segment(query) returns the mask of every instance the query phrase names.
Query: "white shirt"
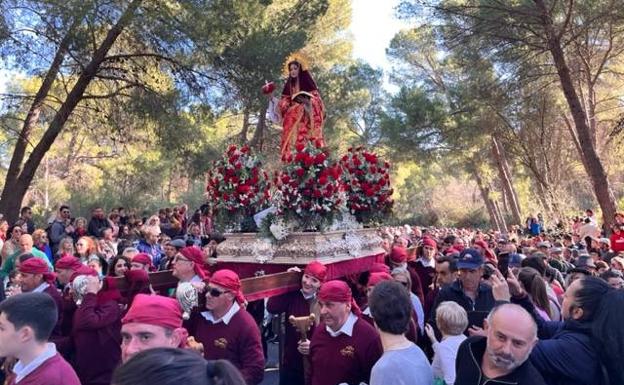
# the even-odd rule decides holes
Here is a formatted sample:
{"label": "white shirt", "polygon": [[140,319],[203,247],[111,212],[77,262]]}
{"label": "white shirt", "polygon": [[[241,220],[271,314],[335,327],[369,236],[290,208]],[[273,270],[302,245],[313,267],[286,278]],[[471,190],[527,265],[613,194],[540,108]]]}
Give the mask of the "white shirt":
{"label": "white shirt", "polygon": [[201,315],[207,320],[214,324],[222,322],[227,326],[231,320],[236,313],[241,309],[237,302],[234,302],[233,304],[225,315],[219,319],[215,319],[211,311],[201,312]]}
{"label": "white shirt", "polygon": [[46,361],[56,355],[57,351],[54,343],[47,343],[46,348],[43,352],[27,365],[24,365],[21,361],[17,361],[12,371],[16,374],[15,382],[18,383],[28,375],[34,371]]}
{"label": "white shirt", "polygon": [[304,298],[304,299],[309,300],[315,298],[316,294],[317,293],[307,294],[302,289],[300,290]]}
{"label": "white shirt", "polygon": [[435,268],[435,260],[436,259],[432,258],[429,260],[425,259],[421,257],[417,261],[421,262],[421,263],[424,267],[428,267]]}
{"label": "white shirt", "polygon": [[33,292],[40,293],[47,289],[49,286],[50,285],[46,282],[43,283],[33,290],[31,291]]}
{"label": "white shirt", "polygon": [[438,343],[433,343],[434,357],[432,363],[432,369],[435,378],[443,379],[449,385],[454,383],[456,378],[455,365],[458,350],[461,343],[466,339],[465,335],[461,334],[456,336],[450,336]]}
{"label": "white shirt", "polygon": [[201,278],[197,275],[194,275],[191,279],[187,280],[179,280],[179,283],[190,283],[203,282]]}
{"label": "white shirt", "polygon": [[326,331],[331,335],[329,336],[335,337],[339,336],[341,334],[345,334],[351,337],[353,333],[353,330],[355,323],[358,319],[353,313],[350,313],[347,319],[340,329],[339,330],[334,332],[334,331],[327,326],[326,327]]}

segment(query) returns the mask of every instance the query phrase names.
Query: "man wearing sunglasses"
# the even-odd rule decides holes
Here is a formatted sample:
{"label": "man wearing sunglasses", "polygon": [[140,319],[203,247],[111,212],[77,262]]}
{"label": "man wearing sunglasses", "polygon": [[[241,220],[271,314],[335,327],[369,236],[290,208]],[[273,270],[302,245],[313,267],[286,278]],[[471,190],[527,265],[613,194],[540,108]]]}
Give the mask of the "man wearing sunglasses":
{"label": "man wearing sunglasses", "polygon": [[201,284],[209,275],[204,268],[204,256],[202,250],[195,246],[189,246],[181,249],[174,257],[172,263],[172,275],[178,279],[180,283],[187,282]]}
{"label": "man wearing sunglasses", "polygon": [[62,239],[66,237],[71,235],[74,231],[74,227],[70,224],[71,218],[71,214],[70,209],[67,205],[62,205],[59,209],[58,215],[50,227],[49,234],[50,246],[54,255],[57,253],[59,245]]}
{"label": "man wearing sunglasses", "polygon": [[263,381],[265,363],[260,334],[257,324],[251,315],[243,308],[245,300],[242,293],[240,280],[236,272],[226,269],[222,269],[214,273],[206,287],[206,311],[199,313],[194,313],[189,321],[189,333],[204,346],[204,357],[209,360],[227,359],[237,367],[248,385],[256,385]]}

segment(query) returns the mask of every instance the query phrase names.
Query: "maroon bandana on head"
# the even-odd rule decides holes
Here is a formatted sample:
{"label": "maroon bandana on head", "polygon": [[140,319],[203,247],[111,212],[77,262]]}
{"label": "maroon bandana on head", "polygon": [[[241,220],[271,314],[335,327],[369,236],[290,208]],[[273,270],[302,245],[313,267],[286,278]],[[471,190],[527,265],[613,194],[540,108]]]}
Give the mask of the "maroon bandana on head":
{"label": "maroon bandana on head", "polygon": [[70,282],[74,283],[73,282],[76,277],[82,275],[91,276],[95,276],[97,277],[98,275],[97,271],[92,268],[85,265],[82,265],[82,266],[75,270],[73,274],[71,275]]}
{"label": "maroon bandana on head", "polygon": [[428,237],[425,237],[422,242],[423,247],[424,246],[431,247],[435,249],[437,249],[437,243],[432,239]]}
{"label": "maroon bandana on head", "polygon": [[241,284],[239,276],[233,271],[228,269],[223,269],[215,272],[210,279],[210,283],[216,285],[220,286],[232,292],[236,296],[236,301],[240,304],[244,303],[245,300],[241,290]]}
{"label": "maroon bandana on head", "polygon": [[83,266],[79,259],[73,256],[68,255],[63,257],[58,260],[57,261],[55,265],[56,269],[71,269],[71,270],[75,271],[82,266]]}
{"label": "maroon bandana on head", "polygon": [[204,269],[204,256],[202,250],[197,247],[193,246],[189,246],[180,250],[180,254],[181,254],[186,258],[194,263],[194,271],[202,280],[202,281],[209,277],[209,275]]}
{"label": "maroon bandana on head", "polygon": [[393,279],[391,275],[387,273],[383,272],[379,272],[375,273],[372,273],[369,278],[368,280],[367,287],[373,287],[377,285],[379,283],[383,281],[389,281]]}
{"label": "maroon bandana on head", "polygon": [[138,294],[127,313],[122,320],[122,324],[133,323],[141,323],[153,325],[171,329],[182,328],[182,310],[177,300],[171,298],[155,295]]}
{"label": "maroon bandana on head", "polygon": [[351,303],[351,311],[357,316],[361,316],[361,311],[353,299],[351,290],[345,282],[337,280],[333,280],[327,282],[322,285],[319,291],[318,298],[320,301],[327,302],[332,302]]}
{"label": "maroon bandana on head", "polygon": [[393,247],[389,257],[392,262],[397,264],[401,264],[406,262],[408,257],[407,252],[408,251],[404,248],[399,246],[394,246],[396,247]]}
{"label": "maroon bandana on head", "polygon": [[390,274],[390,268],[386,264],[377,262],[372,264],[369,270],[370,273],[379,273],[381,272]]}
{"label": "maroon bandana on head", "polygon": [[31,258],[20,264],[19,271],[20,273],[33,274],[42,274],[44,280],[48,283],[53,283],[57,275],[54,273],[49,271],[49,267],[45,261],[39,258]]}
{"label": "maroon bandana on head", "polygon": [[132,258],[131,262],[136,263],[138,263],[148,267],[149,270],[152,271],[154,270],[154,265],[153,267],[152,259],[148,254],[144,253],[139,253]]}
{"label": "maroon bandana on head", "polygon": [[304,274],[306,274],[315,278],[322,282],[324,282],[326,278],[327,274],[327,267],[319,262],[317,261],[311,261],[306,267],[304,271]]}

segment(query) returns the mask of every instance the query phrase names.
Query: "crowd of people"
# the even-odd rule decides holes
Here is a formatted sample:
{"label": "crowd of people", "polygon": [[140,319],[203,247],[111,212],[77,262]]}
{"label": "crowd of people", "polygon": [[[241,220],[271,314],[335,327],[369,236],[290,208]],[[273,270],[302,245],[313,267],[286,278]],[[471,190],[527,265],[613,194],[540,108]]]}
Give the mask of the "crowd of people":
{"label": "crowd of people", "polygon": [[[267,318],[282,326],[279,363],[280,385],[396,384],[435,385],[500,383],[529,384],[624,384],[624,325],[624,214],[617,214],[612,229],[599,228],[591,214],[551,231],[527,221],[527,228],[506,233],[467,229],[400,226],[379,228],[382,252],[365,272],[328,280],[328,267],[316,261],[288,270],[302,272],[301,289],[250,303],[244,297],[238,272],[219,266],[216,246],[224,238],[213,230],[209,211],[203,207],[191,214],[184,205],[142,219],[120,207],[106,214],[103,208],[93,208],[91,218],[73,218],[68,206],[61,206],[55,218],[39,226],[33,222],[31,208],[22,208],[20,219],[12,225],[0,219],[1,257],[0,348],[6,384],[81,385],[261,384],[267,361]],[[171,270],[179,285],[191,285],[201,296],[200,304],[186,318],[173,290],[154,290],[149,281],[149,272]],[[123,294],[116,286],[121,276],[129,283]]]}

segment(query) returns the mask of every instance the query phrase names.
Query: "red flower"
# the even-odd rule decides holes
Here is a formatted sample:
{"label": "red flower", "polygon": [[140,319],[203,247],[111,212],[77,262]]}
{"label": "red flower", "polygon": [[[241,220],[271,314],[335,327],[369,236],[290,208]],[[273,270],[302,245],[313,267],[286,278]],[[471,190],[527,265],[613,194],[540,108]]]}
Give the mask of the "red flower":
{"label": "red flower", "polygon": [[273,82],[268,82],[262,87],[262,91],[264,95],[272,94],[275,89],[275,83]]}
{"label": "red flower", "polygon": [[323,176],[321,176],[320,178],[319,176],[318,183],[321,185],[325,185],[327,182],[327,177]]}
{"label": "red flower", "polygon": [[295,147],[295,148],[297,152],[301,152],[303,151],[305,147],[303,143],[297,143]]}
{"label": "red flower", "polygon": [[315,164],[319,165],[323,163],[326,160],[327,156],[326,154],[322,153],[321,153],[317,155],[316,156],[314,160]]}
{"label": "red flower", "polygon": [[337,165],[336,166],[332,168],[332,177],[336,180],[338,180],[340,177],[342,173],[342,169]]}
{"label": "red flower", "polygon": [[304,175],[305,171],[303,168],[297,168],[295,171],[295,172],[298,177],[302,177]]}
{"label": "red flower", "polygon": [[365,153],[363,153],[363,156],[368,163],[373,164],[377,163],[377,156],[373,154]]}
{"label": "red flower", "polygon": [[314,158],[308,154],[304,154],[306,155],[304,160],[304,164],[306,168],[307,168],[311,167],[314,163]]}

